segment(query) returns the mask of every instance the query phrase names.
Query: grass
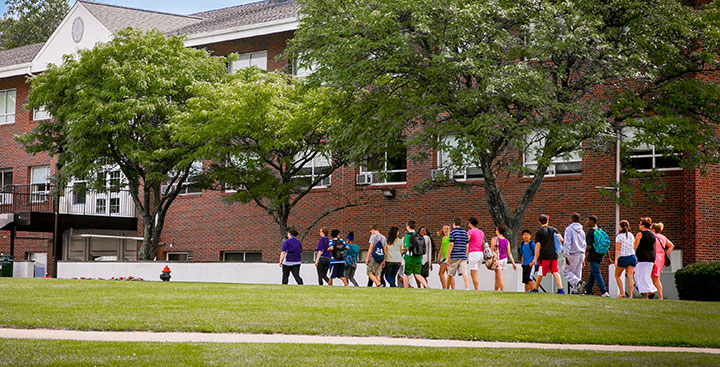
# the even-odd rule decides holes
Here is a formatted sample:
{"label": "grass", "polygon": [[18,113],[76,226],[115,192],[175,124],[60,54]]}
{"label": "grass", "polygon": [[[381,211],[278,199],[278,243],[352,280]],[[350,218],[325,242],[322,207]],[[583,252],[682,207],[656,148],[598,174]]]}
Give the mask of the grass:
{"label": "grass", "polygon": [[232,366],[306,366],[310,365],[365,366],[407,365],[420,366],[450,365],[455,366],[511,365],[520,366],[605,366],[614,365],[693,366],[720,366],[720,356],[677,353],[621,353],[520,349],[494,350],[451,348],[424,348],[402,347],[312,345],[284,344],[211,344],[189,343],[130,343],[18,340],[0,340],[0,366],[74,366],[78,365],[99,366]]}
{"label": "grass", "polygon": [[272,333],[442,338],[473,340],[645,345],[720,347],[720,304],[682,301],[633,300],[561,295],[405,289],[253,285],[203,283],[119,282],[108,281],[2,278],[0,282],[0,326],[19,328],[62,328],[86,330],[132,330]]}

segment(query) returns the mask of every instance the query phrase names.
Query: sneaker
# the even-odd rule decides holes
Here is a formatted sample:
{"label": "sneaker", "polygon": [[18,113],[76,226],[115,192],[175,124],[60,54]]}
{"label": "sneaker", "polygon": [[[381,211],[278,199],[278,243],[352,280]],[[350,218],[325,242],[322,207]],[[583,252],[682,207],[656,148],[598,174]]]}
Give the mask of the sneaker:
{"label": "sneaker", "polygon": [[576,286],[570,283],[568,283],[568,293],[571,294],[575,294],[576,292]]}
{"label": "sneaker", "polygon": [[586,282],[582,280],[580,280],[576,286],[577,292],[576,294],[582,294],[584,289],[586,285]]}
{"label": "sneaker", "polygon": [[539,290],[535,289],[531,290],[527,293],[539,293]]}
{"label": "sneaker", "polygon": [[602,294],[602,297],[610,297],[609,293],[607,292],[606,292]]}
{"label": "sneaker", "polygon": [[563,289],[559,289],[557,292],[557,294],[566,294],[565,290]]}

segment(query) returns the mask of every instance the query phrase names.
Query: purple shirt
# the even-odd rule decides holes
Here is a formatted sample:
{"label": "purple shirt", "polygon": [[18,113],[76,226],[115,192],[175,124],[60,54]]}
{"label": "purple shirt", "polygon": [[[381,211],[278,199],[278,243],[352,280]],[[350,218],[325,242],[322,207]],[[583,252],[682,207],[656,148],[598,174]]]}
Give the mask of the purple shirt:
{"label": "purple shirt", "polygon": [[285,261],[290,263],[297,262],[301,262],[301,258],[302,248],[301,243],[296,237],[291,237],[283,243],[281,251],[286,252]]}
{"label": "purple shirt", "polygon": [[504,238],[497,238],[497,244],[499,256],[499,260],[507,259],[508,257],[507,253],[508,245],[508,240]]}
{"label": "purple shirt", "polygon": [[483,231],[477,228],[473,228],[468,231],[469,238],[470,237],[468,245],[468,252],[482,252],[483,250],[484,235]]}
{"label": "purple shirt", "polygon": [[329,242],[328,237],[324,236],[320,238],[316,251],[322,251],[321,256],[321,257],[326,258],[331,258],[332,256],[330,251],[328,250],[329,246]]}

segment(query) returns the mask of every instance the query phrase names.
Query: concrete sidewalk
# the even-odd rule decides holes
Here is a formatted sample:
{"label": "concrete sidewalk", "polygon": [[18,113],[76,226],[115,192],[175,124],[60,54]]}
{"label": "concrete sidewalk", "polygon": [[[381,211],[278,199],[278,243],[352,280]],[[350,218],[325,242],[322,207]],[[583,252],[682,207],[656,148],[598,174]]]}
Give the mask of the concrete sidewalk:
{"label": "concrete sidewalk", "polygon": [[73,340],[88,341],[129,342],[170,342],[223,343],[270,343],[358,345],[409,346],[451,348],[513,348],[602,351],[611,352],[672,352],[703,353],[720,355],[720,348],[666,347],[646,346],[538,343],[506,342],[471,341],[440,339],[418,339],[378,337],[328,336],[304,335],[269,334],[215,333],[180,332],[110,331],[86,331],[43,329],[18,329],[0,328],[0,338],[13,339]]}

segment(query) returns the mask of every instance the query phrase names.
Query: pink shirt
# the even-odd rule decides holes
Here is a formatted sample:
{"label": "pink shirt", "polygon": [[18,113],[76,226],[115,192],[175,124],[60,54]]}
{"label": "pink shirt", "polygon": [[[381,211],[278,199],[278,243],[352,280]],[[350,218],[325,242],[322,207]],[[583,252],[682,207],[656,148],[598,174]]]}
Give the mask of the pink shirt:
{"label": "pink shirt", "polygon": [[468,245],[468,252],[483,252],[484,234],[482,230],[475,228],[473,228],[468,231],[470,238]]}

